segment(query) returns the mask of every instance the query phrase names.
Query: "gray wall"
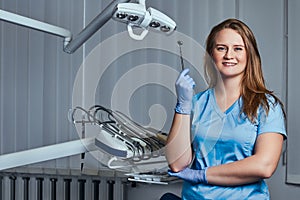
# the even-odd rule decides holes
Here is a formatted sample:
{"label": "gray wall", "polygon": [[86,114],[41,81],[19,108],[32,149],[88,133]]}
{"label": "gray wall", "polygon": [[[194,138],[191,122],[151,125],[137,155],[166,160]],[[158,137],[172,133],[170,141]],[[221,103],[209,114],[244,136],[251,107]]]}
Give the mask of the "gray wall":
{"label": "gray wall", "polygon": [[[0,152],[3,154],[76,139],[79,137],[73,126],[67,119],[68,110],[72,107],[72,98],[73,86],[77,72],[86,56],[99,44],[115,34],[126,30],[126,26],[111,20],[84,45],[70,56],[62,51],[62,39],[57,37],[0,21],[1,42],[0,89],[0,113],[1,117],[0,128]],[[296,38],[299,31],[299,16],[298,11],[300,6],[297,0],[190,0],[183,1],[177,0],[147,0],[147,5],[161,10],[173,18],[177,23],[177,31],[183,33],[197,41],[200,45],[204,45],[205,39],[211,27],[225,18],[232,17],[240,18],[250,26],[256,35],[263,63],[263,68],[267,84],[287,104],[289,121],[289,130],[294,130],[290,135],[297,135],[296,109],[298,88],[296,83],[297,77],[297,42]],[[60,26],[70,30],[75,35],[108,4],[111,0],[63,0],[0,0],[0,8]],[[179,60],[162,52],[149,51],[141,53],[137,52],[122,56],[108,67],[103,78],[99,82],[95,99],[97,103],[107,106],[111,105],[112,90],[119,79],[134,66],[146,63],[162,63],[169,66],[174,67],[179,65]],[[145,114],[153,103],[164,105],[167,116],[167,121],[163,128],[166,132],[170,124],[175,96],[168,90],[159,91],[152,85],[146,85],[133,96],[132,102],[139,103],[137,108],[130,110],[133,119],[143,124],[148,124],[149,120]],[[298,199],[300,192],[299,186],[285,184],[286,174],[286,165],[282,165],[286,159],[282,159],[275,174],[268,182],[273,200]],[[156,199],[164,192],[169,190],[180,194],[180,184],[160,187],[138,184],[136,188],[128,188],[128,199]],[[29,166],[34,167],[67,168],[78,169],[79,156],[74,156],[69,158],[50,161]],[[294,173],[295,169],[299,168],[299,159],[294,155],[289,154],[288,159],[291,163],[288,168]],[[296,138],[289,147],[297,147],[300,137]],[[285,36],[288,30],[290,35],[288,43]],[[118,49],[118,44],[113,44],[114,48]],[[91,167],[100,167],[93,163]],[[155,94],[150,96],[144,94]]]}

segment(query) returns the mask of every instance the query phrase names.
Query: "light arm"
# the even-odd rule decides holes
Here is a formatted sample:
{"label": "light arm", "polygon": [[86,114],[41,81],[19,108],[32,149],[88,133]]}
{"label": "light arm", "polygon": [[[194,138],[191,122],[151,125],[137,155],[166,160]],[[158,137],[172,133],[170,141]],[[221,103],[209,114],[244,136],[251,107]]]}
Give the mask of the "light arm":
{"label": "light arm", "polygon": [[6,11],[0,9],[0,20],[3,20],[12,23],[30,28],[48,33],[59,36],[64,38],[64,51],[68,53],[73,53],[85,42],[97,31],[112,17],[114,10],[119,3],[129,2],[131,0],[113,0],[107,7],[88,24],[73,40],[72,38],[72,34],[69,30],[53,25],[33,19]]}
{"label": "light arm", "polygon": [[66,29],[56,26],[43,22],[30,18],[16,14],[2,10],[0,8],[0,19],[9,22],[19,25],[45,32],[59,36],[64,38],[64,46],[65,46],[71,41],[72,37],[72,35],[70,31]]}
{"label": "light arm", "polygon": [[73,53],[96,32],[112,17],[114,10],[119,3],[123,3],[131,1],[129,0],[114,0],[98,15],[81,31],[64,49],[65,52],[69,53]]}

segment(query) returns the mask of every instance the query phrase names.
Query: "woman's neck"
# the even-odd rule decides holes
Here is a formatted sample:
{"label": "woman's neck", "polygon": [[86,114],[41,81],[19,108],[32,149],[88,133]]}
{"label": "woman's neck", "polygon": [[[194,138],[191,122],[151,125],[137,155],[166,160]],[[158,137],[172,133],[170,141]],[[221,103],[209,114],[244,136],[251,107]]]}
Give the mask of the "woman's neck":
{"label": "woman's neck", "polygon": [[239,99],[241,91],[240,80],[236,79],[232,79],[228,80],[229,79],[226,80],[218,81],[217,85],[215,87],[215,94],[217,102],[222,111],[226,111],[237,99]]}

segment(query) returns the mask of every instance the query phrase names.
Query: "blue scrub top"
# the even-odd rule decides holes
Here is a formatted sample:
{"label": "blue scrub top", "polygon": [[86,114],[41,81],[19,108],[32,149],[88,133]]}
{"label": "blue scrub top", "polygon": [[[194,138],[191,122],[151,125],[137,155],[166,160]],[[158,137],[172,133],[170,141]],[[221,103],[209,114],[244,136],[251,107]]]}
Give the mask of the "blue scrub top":
{"label": "blue scrub top", "polygon": [[[286,132],[283,113],[280,105],[271,103],[275,99],[269,95],[268,97],[270,108],[268,116],[266,116],[264,110],[261,108],[258,109],[258,117],[255,123],[251,123],[245,115],[240,113],[242,106],[242,99],[240,98],[225,112],[221,111],[216,101],[214,89],[209,89],[196,95],[193,97],[192,121],[191,130],[193,142],[192,145],[195,156],[194,161],[191,168],[196,169],[202,169],[206,167],[214,166],[241,160],[252,155],[257,137],[261,134],[268,132],[275,132],[286,136]],[[269,193],[268,188],[264,180],[251,184],[232,187],[228,187],[200,184],[193,185],[185,181],[183,185],[182,194],[183,200],[190,200],[195,199],[200,200],[204,199],[223,200],[251,199],[260,200],[269,199]]]}

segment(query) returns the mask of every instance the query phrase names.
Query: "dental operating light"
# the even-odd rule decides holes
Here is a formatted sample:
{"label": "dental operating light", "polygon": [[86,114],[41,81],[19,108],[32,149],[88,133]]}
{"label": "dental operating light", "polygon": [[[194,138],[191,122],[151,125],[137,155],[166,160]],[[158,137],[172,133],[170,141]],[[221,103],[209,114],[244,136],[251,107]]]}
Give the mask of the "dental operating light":
{"label": "dental operating light", "polygon": [[[141,40],[147,35],[149,28],[169,34],[173,32],[176,28],[176,23],[169,17],[163,13],[155,9],[150,7],[146,10],[145,0],[139,0],[139,3],[120,3],[117,5],[115,13],[113,15],[113,19],[127,24],[129,34],[132,38],[137,40]],[[142,33],[138,34],[134,33],[133,27],[138,27],[143,29]]]}
{"label": "dental operating light", "polygon": [[[166,33],[170,33],[175,30],[176,24],[173,20],[161,12],[153,8],[148,8],[146,11],[145,0],[139,0],[139,3],[130,3],[129,4],[130,0],[114,0],[98,15],[77,35],[73,38],[72,34],[69,30],[50,24],[16,14],[9,12],[0,9],[0,20],[12,23],[30,28],[48,33],[59,36],[64,38],[64,44],[63,48],[64,52],[72,54],[95,33],[108,21],[112,18],[118,21],[123,22],[128,24],[128,29],[129,35],[133,38],[137,40],[141,40],[147,35],[149,26],[152,29],[158,30]],[[143,29],[143,32],[139,35],[135,34],[132,27],[139,27]]]}

